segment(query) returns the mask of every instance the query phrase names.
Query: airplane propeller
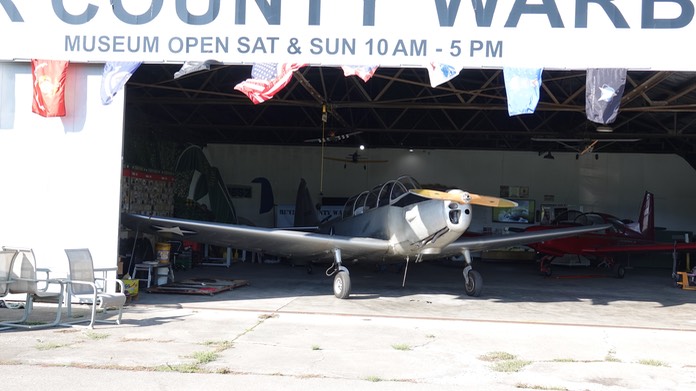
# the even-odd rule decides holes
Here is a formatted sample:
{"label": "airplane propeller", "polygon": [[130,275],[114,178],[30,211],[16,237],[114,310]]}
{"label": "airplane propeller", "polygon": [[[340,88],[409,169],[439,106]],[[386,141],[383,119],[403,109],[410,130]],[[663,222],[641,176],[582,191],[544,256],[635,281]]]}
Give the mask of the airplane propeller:
{"label": "airplane propeller", "polygon": [[519,206],[516,202],[501,198],[468,193],[460,190],[452,190],[447,192],[425,189],[412,189],[411,192],[425,198],[441,200],[447,200],[461,204],[472,204],[493,207],[504,207],[508,208]]}

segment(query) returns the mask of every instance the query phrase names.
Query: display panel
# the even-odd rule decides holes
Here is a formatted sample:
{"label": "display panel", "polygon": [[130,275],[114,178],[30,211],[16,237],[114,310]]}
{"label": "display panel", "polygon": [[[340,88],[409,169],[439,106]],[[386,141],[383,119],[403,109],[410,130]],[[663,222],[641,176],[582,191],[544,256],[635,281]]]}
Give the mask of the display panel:
{"label": "display panel", "polygon": [[500,223],[509,223],[532,224],[535,222],[535,200],[525,199],[511,199],[511,201],[517,202],[518,206],[512,207],[492,208],[493,212],[492,221]]}

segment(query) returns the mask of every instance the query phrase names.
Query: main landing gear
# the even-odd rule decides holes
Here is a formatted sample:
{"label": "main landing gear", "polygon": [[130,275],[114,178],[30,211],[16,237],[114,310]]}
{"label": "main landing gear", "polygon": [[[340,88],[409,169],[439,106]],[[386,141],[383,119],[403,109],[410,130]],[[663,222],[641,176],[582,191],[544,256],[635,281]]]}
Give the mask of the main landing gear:
{"label": "main landing gear", "polygon": [[336,298],[343,299],[348,298],[351,290],[351,281],[348,269],[344,266],[342,266],[341,251],[340,249],[333,249],[335,261],[326,271],[326,276],[334,276],[333,287],[333,291]]}
{"label": "main landing gear", "polygon": [[467,266],[464,270],[463,274],[465,279],[465,291],[468,296],[476,297],[480,296],[482,290],[483,284],[482,277],[478,271],[471,270],[471,266]]}
{"label": "main landing gear", "polygon": [[333,288],[334,294],[337,298],[342,299],[347,298],[350,294],[351,287],[351,283],[350,276],[348,270],[344,267],[340,267],[344,270],[339,270],[334,277]]}
{"label": "main landing gear", "polygon": [[[610,256],[603,256],[597,264],[598,268],[610,269],[614,277],[621,279],[625,277],[625,268],[622,264],[622,262]],[[543,276],[550,277],[552,273],[551,263],[557,256],[540,254],[539,263],[540,261],[540,271]]]}
{"label": "main landing gear", "polygon": [[468,296],[477,297],[481,294],[483,286],[483,282],[482,277],[479,272],[472,269],[472,263],[471,256],[469,250],[464,250],[463,254],[467,265],[463,270],[463,274],[465,281],[465,291]]}
{"label": "main landing gear", "polygon": [[555,256],[547,255],[542,255],[540,259],[540,271],[542,275],[546,277],[550,277],[552,275],[551,262],[556,258]]}
{"label": "main landing gear", "polygon": [[[345,299],[350,296],[351,288],[351,279],[348,269],[342,265],[341,252],[340,248],[334,250],[334,262],[326,271],[327,276],[334,276],[333,287],[334,296],[340,299]],[[464,254],[467,265],[463,270],[463,274],[465,281],[464,287],[465,291],[468,296],[477,297],[481,294],[483,286],[483,280],[481,274],[477,271],[473,270],[471,264],[471,257],[469,252],[466,250]]]}

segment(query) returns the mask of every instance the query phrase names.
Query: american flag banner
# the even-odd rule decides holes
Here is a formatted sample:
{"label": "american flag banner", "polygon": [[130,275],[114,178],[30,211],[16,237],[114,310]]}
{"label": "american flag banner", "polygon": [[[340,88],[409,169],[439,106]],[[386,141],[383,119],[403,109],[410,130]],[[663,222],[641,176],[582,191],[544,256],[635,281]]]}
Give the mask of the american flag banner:
{"label": "american flag banner", "polygon": [[266,101],[270,99],[290,82],[293,72],[307,64],[285,63],[255,63],[252,68],[251,78],[244,81],[236,85],[234,89],[245,93],[254,104],[258,104]]}
{"label": "american flag banner", "polygon": [[378,67],[377,65],[365,66],[366,65],[360,66],[347,66],[345,65],[341,67],[344,73],[344,77],[355,76],[361,78],[366,83],[374,74]]}
{"label": "american flag banner", "polygon": [[141,62],[114,62],[112,61],[105,64],[102,76],[100,94],[103,106],[111,103],[117,92],[126,84],[128,80],[141,64]]}
{"label": "american flag banner", "polygon": [[461,69],[458,69],[453,66],[439,63],[431,62],[428,67],[429,78],[431,86],[434,88],[446,82],[455,78],[459,73]]}
{"label": "american flag banner", "polygon": [[68,61],[41,60],[33,59],[32,64],[33,92],[32,112],[45,117],[61,117],[66,115],[65,104],[65,86],[67,74]]}

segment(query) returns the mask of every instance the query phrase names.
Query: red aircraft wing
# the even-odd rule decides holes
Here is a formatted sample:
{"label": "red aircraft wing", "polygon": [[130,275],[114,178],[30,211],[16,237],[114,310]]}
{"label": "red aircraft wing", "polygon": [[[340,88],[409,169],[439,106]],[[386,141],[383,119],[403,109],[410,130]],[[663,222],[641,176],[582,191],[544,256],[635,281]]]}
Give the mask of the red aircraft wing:
{"label": "red aircraft wing", "polygon": [[573,237],[563,238],[529,244],[527,244],[541,255],[541,272],[550,275],[550,264],[554,258],[566,255],[579,255],[616,268],[618,277],[623,277],[623,267],[614,259],[614,255],[623,254],[653,252],[687,252],[696,250],[696,243],[670,242],[655,242],[654,207],[654,198],[652,193],[646,191],[636,223],[619,219],[609,214],[592,212],[586,213],[571,211],[557,220],[556,225],[528,227],[527,231],[545,230],[570,225],[581,225],[608,224],[610,228]]}
{"label": "red aircraft wing", "polygon": [[696,250],[696,243],[677,243],[655,242],[650,243],[645,243],[627,244],[608,246],[584,248],[581,252],[596,255],[607,255],[615,253],[628,253],[651,252],[671,252],[675,251],[680,252],[684,252]]}

